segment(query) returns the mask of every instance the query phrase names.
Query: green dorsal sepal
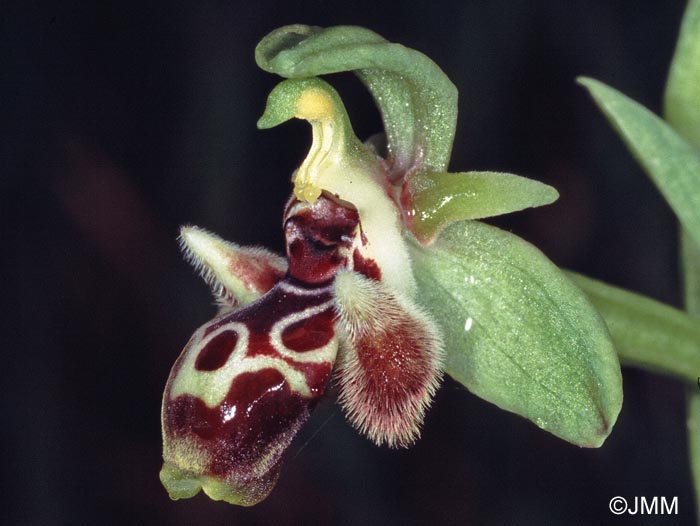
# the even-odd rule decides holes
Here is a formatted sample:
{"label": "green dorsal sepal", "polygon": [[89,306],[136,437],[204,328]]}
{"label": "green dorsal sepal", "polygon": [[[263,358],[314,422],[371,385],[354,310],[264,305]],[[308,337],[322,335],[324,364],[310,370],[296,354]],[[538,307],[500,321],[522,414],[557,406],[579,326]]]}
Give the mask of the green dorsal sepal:
{"label": "green dorsal sepal", "polygon": [[398,180],[409,172],[414,173],[422,170],[439,172],[447,169],[455,132],[457,113],[457,89],[441,69],[430,59],[418,51],[390,42],[368,29],[352,26],[341,26],[322,28],[297,24],[279,28],[263,38],[256,48],[256,61],[262,69],[289,78],[301,78],[348,71],[356,73],[372,94],[382,116],[387,137],[389,174],[392,180]]}

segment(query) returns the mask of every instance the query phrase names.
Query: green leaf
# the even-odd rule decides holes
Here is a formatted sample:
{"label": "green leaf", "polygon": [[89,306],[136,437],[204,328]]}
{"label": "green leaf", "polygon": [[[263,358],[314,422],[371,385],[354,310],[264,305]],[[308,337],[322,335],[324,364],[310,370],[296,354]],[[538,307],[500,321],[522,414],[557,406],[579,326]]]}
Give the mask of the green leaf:
{"label": "green leaf", "polygon": [[390,174],[398,178],[411,169],[424,169],[432,171],[446,171],[450,156],[457,118],[457,90],[441,69],[422,53],[387,41],[379,35],[367,29],[351,26],[338,26],[325,29],[303,25],[291,25],[277,29],[263,38],[256,48],[256,61],[262,69],[289,78],[300,78],[347,71],[354,71],[368,88],[381,112],[387,136],[389,152]]}
{"label": "green leaf", "polygon": [[415,211],[412,215],[412,231],[423,244],[431,243],[445,227],[460,220],[485,218],[552,203],[558,198],[558,192],[552,187],[534,180],[506,173],[488,172],[468,172],[466,173],[428,173],[414,176],[409,180],[412,199],[412,207]]}
{"label": "green leaf", "polygon": [[680,33],[666,86],[664,101],[664,112],[666,119],[680,134],[694,145],[700,148],[700,0],[689,0],[683,20]]}
{"label": "green leaf", "polygon": [[700,243],[700,164],[700,155],[664,121],[642,106],[619,92],[593,79],[579,79],[580,83],[588,89],[595,101],[621,136],[632,153],[652,179],[675,212],[681,223],[685,227],[696,242]]}
{"label": "green leaf", "polygon": [[641,295],[571,272],[568,277],[583,290],[605,320],[619,355],[624,364],[634,365],[676,376],[694,385],[700,372],[700,323],[684,312]]}
{"label": "green leaf", "polygon": [[619,362],[602,319],[577,287],[535,247],[518,237],[489,225],[473,221],[467,221],[449,226],[429,249],[413,246],[414,267],[421,301],[434,315],[444,330],[447,352],[446,371],[477,395],[505,409],[526,417],[542,428],[572,443],[587,447],[599,447],[608,435],[621,408],[622,390]]}

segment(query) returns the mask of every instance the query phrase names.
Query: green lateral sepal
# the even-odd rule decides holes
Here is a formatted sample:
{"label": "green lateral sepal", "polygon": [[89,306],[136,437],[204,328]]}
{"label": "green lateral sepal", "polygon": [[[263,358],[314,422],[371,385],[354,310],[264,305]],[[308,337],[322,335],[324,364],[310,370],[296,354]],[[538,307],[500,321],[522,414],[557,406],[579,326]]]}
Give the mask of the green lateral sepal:
{"label": "green lateral sepal", "polygon": [[449,226],[429,249],[413,244],[412,254],[421,303],[432,312],[442,326],[446,343],[446,371],[475,394],[507,410],[523,416],[557,436],[582,447],[599,447],[611,431],[621,407],[622,391],[620,365],[605,324],[583,293],[535,247],[518,237],[494,227],[475,221],[465,221]]}

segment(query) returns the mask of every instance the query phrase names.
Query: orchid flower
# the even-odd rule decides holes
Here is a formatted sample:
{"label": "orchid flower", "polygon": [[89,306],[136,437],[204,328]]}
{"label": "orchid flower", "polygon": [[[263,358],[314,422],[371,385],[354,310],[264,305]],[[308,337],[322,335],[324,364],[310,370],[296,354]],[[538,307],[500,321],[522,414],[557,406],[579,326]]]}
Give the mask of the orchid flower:
{"label": "orchid flower", "polygon": [[[164,392],[162,418],[165,462],[160,477],[173,499],[192,497],[202,489],[211,498],[241,505],[254,505],[269,495],[278,477],[284,452],[332,380],[337,385],[339,401],[350,423],[377,445],[408,447],[418,439],[425,415],[445,371],[479,396],[527,418],[556,435],[581,446],[597,447],[606,439],[621,407],[620,367],[603,322],[579,290],[536,249],[518,237],[473,220],[545,204],[558,198],[554,188],[519,176],[489,172],[446,173],[456,122],[457,91],[442,71],[425,56],[358,27],[317,28],[297,25],[280,28],[263,39],[255,53],[260,67],[288,78],[272,90],[258,128],[270,128],[295,117],[310,122],[313,137],[308,155],[292,176],[293,191],[283,214],[286,258],[259,248],[239,247],[195,226],[183,227],[180,238],[185,254],[212,289],[220,306],[220,314],[197,330],[174,365]],[[371,91],[384,119],[386,151],[374,141],[363,144],[355,135],[338,93],[317,75],[354,70]]]}

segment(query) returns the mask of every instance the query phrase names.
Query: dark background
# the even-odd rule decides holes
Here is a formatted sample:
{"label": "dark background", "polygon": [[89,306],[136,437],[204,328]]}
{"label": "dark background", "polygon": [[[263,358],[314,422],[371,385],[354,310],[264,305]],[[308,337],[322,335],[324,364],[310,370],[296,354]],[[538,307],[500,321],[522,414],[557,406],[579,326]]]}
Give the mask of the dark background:
{"label": "dark background", "polygon": [[[452,381],[446,381],[429,413],[421,442],[408,451],[377,448],[349,427],[332,399],[323,403],[290,449],[278,487],[264,503],[247,510],[203,498],[172,502],[160,484],[160,397],[169,369],[193,330],[215,313],[206,287],[180,257],[175,240],[179,224],[194,223],[240,243],[282,248],[281,215],[291,172],[306,154],[310,131],[299,121],[268,131],[255,130],[268,92],[278,80],[256,68],[252,57],[255,43],[271,29],[290,23],[363,25],[432,57],[459,87],[461,111],[451,170],[489,169],[513,172],[554,184],[562,195],[555,205],[510,216],[497,222],[536,244],[557,263],[679,306],[676,225],[673,215],[574,79],[584,73],[609,83],[658,112],[665,77],[685,2],[681,1],[545,1],[503,0],[415,2],[401,6],[383,2],[232,2],[89,4],[77,1],[5,3],[0,11],[0,122],[2,258],[2,523],[15,525],[92,524],[218,525],[243,524],[692,524],[692,494],[686,454],[683,389],[673,380],[625,369],[625,403],[614,433],[600,450],[580,450],[479,399]],[[613,517],[607,509],[611,496],[679,496],[679,517]],[[330,78],[343,95],[360,138],[379,130],[380,122],[369,96],[350,74]]]}

